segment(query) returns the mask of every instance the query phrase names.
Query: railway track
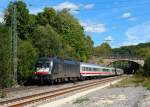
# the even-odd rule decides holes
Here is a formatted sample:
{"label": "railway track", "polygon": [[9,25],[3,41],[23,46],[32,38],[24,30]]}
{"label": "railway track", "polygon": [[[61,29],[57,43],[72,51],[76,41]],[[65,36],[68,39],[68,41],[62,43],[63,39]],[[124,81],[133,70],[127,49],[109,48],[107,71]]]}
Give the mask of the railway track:
{"label": "railway track", "polygon": [[107,78],[98,80],[83,84],[71,86],[65,88],[57,89],[52,91],[44,92],[36,94],[23,97],[18,98],[5,101],[1,101],[0,104],[0,106],[13,107],[20,107],[31,104],[37,102],[48,99],[52,98],[65,94],[77,91],[78,90],[80,90],[88,88],[99,85],[100,84],[106,83],[111,81],[114,80],[118,79],[120,77],[109,77],[111,78]]}

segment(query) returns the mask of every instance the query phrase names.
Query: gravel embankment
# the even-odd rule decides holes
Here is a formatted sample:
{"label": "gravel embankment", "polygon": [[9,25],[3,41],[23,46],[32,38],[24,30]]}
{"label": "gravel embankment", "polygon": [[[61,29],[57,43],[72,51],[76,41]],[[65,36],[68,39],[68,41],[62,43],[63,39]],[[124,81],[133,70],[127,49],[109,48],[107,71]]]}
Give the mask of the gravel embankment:
{"label": "gravel embankment", "polygon": [[144,98],[138,102],[138,107],[150,107],[150,92],[148,93],[142,97]]}
{"label": "gravel embankment", "polygon": [[107,88],[99,90],[95,92],[91,93],[87,95],[82,98],[75,99],[74,101],[68,102],[58,107],[150,107],[150,92],[144,88],[142,87],[125,87],[127,88],[121,87],[123,88]]}

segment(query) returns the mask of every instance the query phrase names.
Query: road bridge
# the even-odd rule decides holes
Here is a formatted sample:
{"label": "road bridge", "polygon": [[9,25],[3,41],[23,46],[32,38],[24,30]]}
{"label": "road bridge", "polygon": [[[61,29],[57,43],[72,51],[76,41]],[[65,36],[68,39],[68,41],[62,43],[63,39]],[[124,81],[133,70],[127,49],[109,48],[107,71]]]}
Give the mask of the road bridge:
{"label": "road bridge", "polygon": [[110,65],[114,62],[119,61],[127,61],[136,63],[142,66],[144,66],[144,62],[143,58],[133,56],[123,55],[124,56],[118,55],[110,55],[112,56],[104,57],[103,56],[102,60],[105,65]]}
{"label": "road bridge", "polygon": [[109,56],[101,57],[96,57],[96,58],[89,61],[90,62],[98,64],[100,64],[108,66],[112,64],[113,62],[120,61],[127,61],[136,63],[142,66],[144,66],[144,59],[140,57],[136,56],[126,55],[107,55]]}

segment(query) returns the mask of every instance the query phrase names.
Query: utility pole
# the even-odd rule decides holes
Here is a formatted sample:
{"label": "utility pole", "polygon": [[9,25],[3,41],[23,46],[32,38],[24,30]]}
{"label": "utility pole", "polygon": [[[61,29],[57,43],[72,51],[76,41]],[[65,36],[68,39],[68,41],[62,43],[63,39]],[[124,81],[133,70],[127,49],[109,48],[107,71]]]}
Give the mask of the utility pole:
{"label": "utility pole", "polygon": [[13,69],[11,69],[13,73],[12,72],[12,76],[14,84],[15,85],[17,85],[17,64],[18,66],[17,61],[17,30],[16,15],[17,12],[16,7],[16,0],[13,2],[13,6],[12,9],[13,7],[12,12],[11,16],[12,14],[11,18],[12,16],[11,21],[11,52],[12,50],[11,55],[12,53],[11,58],[12,59],[11,62],[12,66],[10,67]]}

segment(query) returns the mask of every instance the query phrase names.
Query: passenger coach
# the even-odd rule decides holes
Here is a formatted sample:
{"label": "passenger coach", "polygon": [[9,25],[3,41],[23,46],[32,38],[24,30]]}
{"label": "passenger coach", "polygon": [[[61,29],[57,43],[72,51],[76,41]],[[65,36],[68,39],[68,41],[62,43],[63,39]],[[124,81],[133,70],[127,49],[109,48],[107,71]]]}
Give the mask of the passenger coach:
{"label": "passenger coach", "polygon": [[116,73],[115,68],[108,67],[92,64],[84,63],[80,63],[80,72],[81,76],[86,76],[84,77],[89,76],[109,76],[116,75]]}

